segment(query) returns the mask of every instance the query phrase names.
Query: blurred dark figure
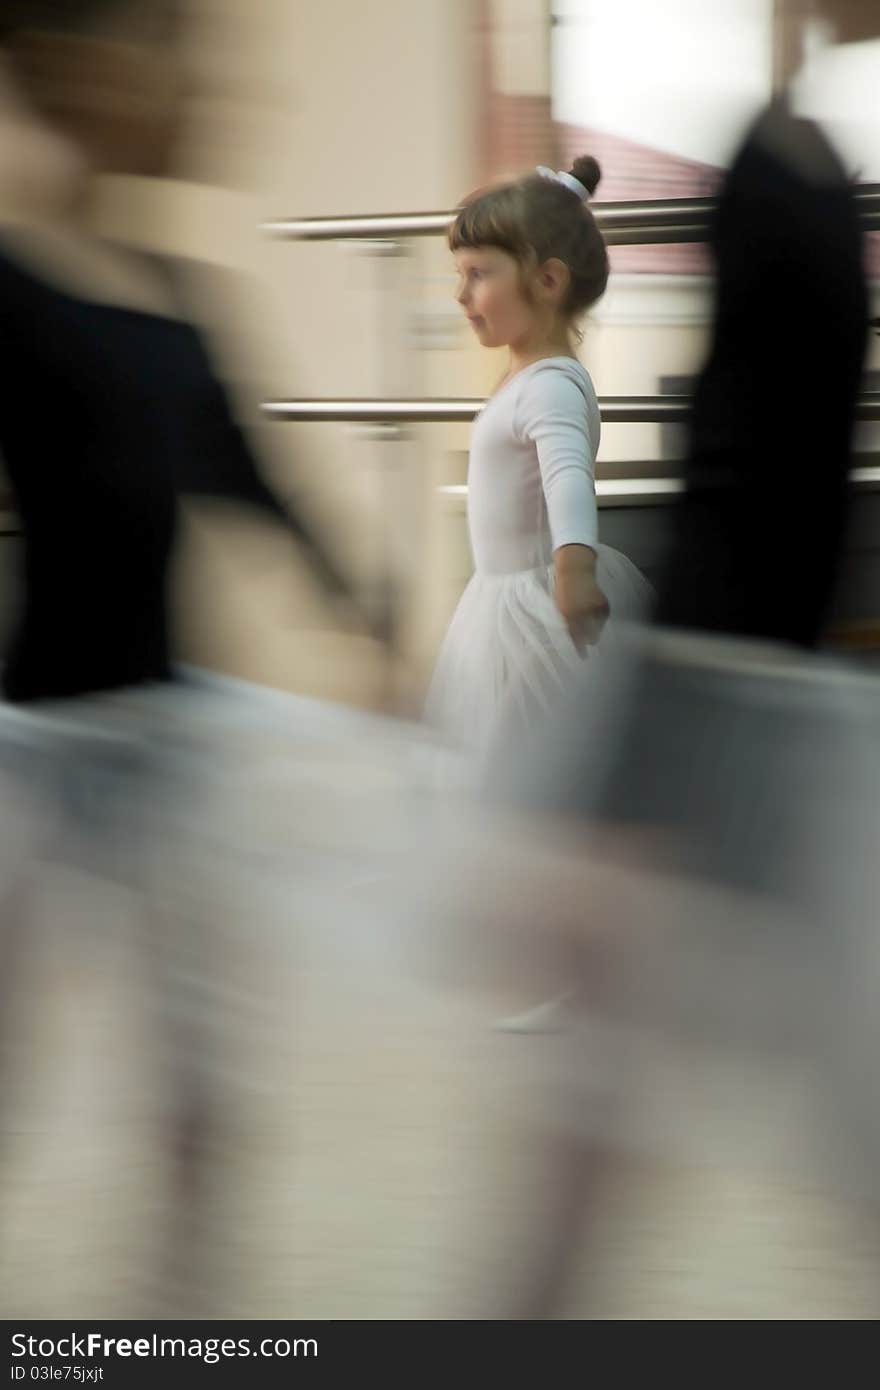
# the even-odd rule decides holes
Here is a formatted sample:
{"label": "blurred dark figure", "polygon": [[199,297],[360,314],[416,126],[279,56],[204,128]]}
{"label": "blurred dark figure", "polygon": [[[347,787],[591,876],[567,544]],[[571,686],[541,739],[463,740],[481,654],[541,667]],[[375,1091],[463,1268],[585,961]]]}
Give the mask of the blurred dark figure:
{"label": "blurred dark figure", "polygon": [[[210,494],[260,508],[286,525],[331,588],[343,587],[327,557],[262,478],[196,330],[181,317],[172,274],[160,261],[121,250],[92,235],[89,219],[92,180],[101,174],[159,175],[171,168],[184,92],[178,41],[184,5],[168,0],[0,0],[0,29],[10,70],[32,125],[65,152],[52,186],[0,228],[0,449],[23,527],[21,603],[1,677],[8,704],[0,709],[0,813],[3,819],[0,902],[4,1027],[12,1035],[21,957],[33,944],[41,885],[47,864],[126,886],[139,904],[140,973],[152,978],[157,1070],[164,1062],[170,1189],[165,1268],[152,1293],[180,1312],[199,1289],[208,1297],[201,1212],[221,1128],[230,1107],[229,1060],[243,1022],[216,1002],[247,911],[235,912],[238,858],[221,784],[238,778],[218,699],[208,720],[205,703],[185,680],[174,690],[168,595],[178,499],[184,493]],[[251,923],[250,958],[257,959],[258,943]]]}
{"label": "blurred dark figure", "polygon": [[671,558],[659,591],[656,621],[660,626],[753,636],[811,647],[819,640],[834,591],[847,520],[853,413],[864,360],[868,306],[859,218],[846,172],[822,132],[814,124],[791,115],[783,98],[756,120],[724,181],[711,233],[717,280],[714,332],[710,352],[695,393],[686,470],[686,493],[679,506]]}
{"label": "blurred dark figure", "polygon": [[78,162],[51,208],[0,230],[0,363],[5,387],[0,416],[0,447],[24,529],[24,600],[3,670],[4,693],[15,701],[74,695],[171,677],[167,584],[178,496],[188,493],[224,497],[262,510],[289,528],[331,592],[344,592],[344,584],[321,547],[263,480],[196,330],[182,318],[172,266],[113,247],[90,234],[87,222],[91,179],[100,174],[162,175],[171,167],[185,92],[176,39],[184,13],[179,0],[1,0],[0,25],[15,78],[34,115],[65,141]]}

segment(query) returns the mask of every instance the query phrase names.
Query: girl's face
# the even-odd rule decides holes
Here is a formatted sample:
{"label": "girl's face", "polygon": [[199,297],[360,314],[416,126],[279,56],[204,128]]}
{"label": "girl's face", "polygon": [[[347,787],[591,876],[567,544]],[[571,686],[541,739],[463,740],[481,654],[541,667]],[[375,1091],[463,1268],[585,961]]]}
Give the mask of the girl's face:
{"label": "girl's face", "polygon": [[454,254],[459,280],[459,288],[456,296],[482,347],[501,347],[524,342],[534,332],[537,322],[537,310],[524,295],[521,268],[513,256],[495,247],[463,248]]}

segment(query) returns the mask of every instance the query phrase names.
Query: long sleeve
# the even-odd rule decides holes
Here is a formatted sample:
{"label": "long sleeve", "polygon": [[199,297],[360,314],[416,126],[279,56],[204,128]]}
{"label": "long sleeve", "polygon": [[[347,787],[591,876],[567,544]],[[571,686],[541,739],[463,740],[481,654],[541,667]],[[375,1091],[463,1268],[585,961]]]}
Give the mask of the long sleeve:
{"label": "long sleeve", "polygon": [[514,433],[521,441],[533,443],[537,452],[553,550],[570,543],[595,547],[598,540],[598,521],[593,472],[596,447],[598,443],[598,409],[592,432],[589,405],[582,385],[563,368],[556,364],[530,373],[524,384],[515,415]]}

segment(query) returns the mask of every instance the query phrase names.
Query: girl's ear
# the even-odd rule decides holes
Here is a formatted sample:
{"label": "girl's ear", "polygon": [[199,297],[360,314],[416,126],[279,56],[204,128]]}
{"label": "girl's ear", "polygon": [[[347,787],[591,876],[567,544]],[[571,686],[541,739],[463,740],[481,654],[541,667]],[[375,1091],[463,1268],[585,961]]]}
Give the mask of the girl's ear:
{"label": "girl's ear", "polygon": [[568,267],[561,259],[553,257],[544,262],[538,269],[537,274],[538,284],[547,296],[554,298],[563,294],[567,288],[570,280],[570,273]]}

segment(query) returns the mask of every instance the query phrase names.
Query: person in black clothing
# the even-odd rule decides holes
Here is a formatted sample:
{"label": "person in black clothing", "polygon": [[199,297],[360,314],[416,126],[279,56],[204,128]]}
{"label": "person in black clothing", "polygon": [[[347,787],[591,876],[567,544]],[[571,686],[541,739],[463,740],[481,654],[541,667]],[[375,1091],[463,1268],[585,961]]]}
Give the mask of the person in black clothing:
{"label": "person in black clothing", "polygon": [[[166,1144],[171,1193],[163,1270],[148,1297],[148,1312],[170,1306],[177,1315],[200,1290],[210,1308],[203,1199],[227,1118],[235,1109],[236,1048],[251,1025],[223,979],[246,921],[248,962],[261,961],[258,911],[239,888],[247,856],[230,824],[249,794],[249,765],[235,743],[235,696],[201,694],[192,681],[173,686],[168,591],[179,497],[185,494],[225,496],[283,521],[332,590],[344,589],[328,557],[262,478],[197,331],[181,317],[167,268],[104,243],[89,232],[87,209],[93,174],[156,175],[169,168],[178,126],[177,30],[179,4],[170,0],[0,0],[0,36],[33,122],[64,143],[74,175],[50,209],[28,210],[0,230],[0,451],[23,527],[22,599],[1,673],[6,705],[0,707],[0,799],[4,852],[0,882],[0,946],[4,1028],[13,1032],[20,955],[31,950],[41,925],[34,908],[46,863],[125,885],[131,900],[140,977],[159,1020],[149,1061],[165,1057]],[[140,1278],[151,1261],[140,1249],[131,1251]]]}
{"label": "person in black clothing", "polygon": [[724,181],[710,234],[717,282],[713,340],[696,388],[690,425],[685,494],[678,507],[670,561],[660,583],[655,619],[661,627],[733,634],[814,647],[821,636],[837,578],[847,521],[854,406],[863,370],[868,312],[861,230],[850,182],[839,158],[818,126],[791,115],[784,97],[757,118]]}
{"label": "person in black clothing", "polygon": [[23,526],[23,596],[1,677],[6,698],[20,703],[167,680],[171,674],[167,587],[178,500],[185,493],[225,497],[259,509],[287,526],[331,593],[343,594],[347,587],[323,548],[262,478],[197,331],[180,317],[168,267],[116,250],[90,235],[83,215],[93,174],[154,175],[165,171],[173,154],[182,89],[174,47],[181,6],[173,0],[33,0],[33,4],[2,0],[0,28],[23,93],[45,123],[75,149],[82,175],[51,217],[0,230],[0,371],[4,385],[0,414],[0,450]]}

